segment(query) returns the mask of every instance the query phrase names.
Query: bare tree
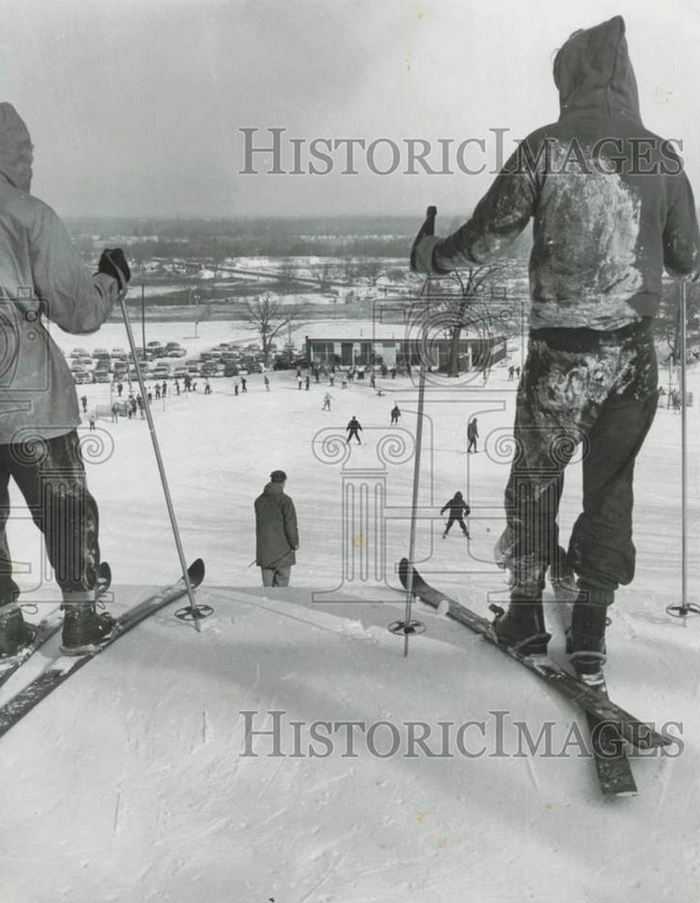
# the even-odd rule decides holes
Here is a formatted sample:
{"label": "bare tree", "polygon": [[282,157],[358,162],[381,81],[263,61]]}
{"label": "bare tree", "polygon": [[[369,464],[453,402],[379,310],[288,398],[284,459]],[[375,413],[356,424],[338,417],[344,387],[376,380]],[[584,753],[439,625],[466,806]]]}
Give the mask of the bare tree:
{"label": "bare tree", "polygon": [[288,290],[294,286],[298,275],[298,267],[294,260],[290,258],[286,258],[282,262],[279,268],[279,276],[280,288]]}
{"label": "bare tree", "polygon": [[247,301],[243,313],[245,317],[255,328],[260,335],[263,355],[266,366],[268,365],[271,351],[271,345],[278,334],[293,322],[298,322],[301,315],[301,308],[296,305],[288,305],[273,297],[270,292],[252,301]]}
{"label": "bare tree", "polygon": [[370,282],[372,286],[376,286],[377,281],[382,274],[385,268],[384,262],[376,258],[365,258],[357,262],[357,275],[363,278],[367,278]]}
{"label": "bare tree", "polygon": [[462,330],[474,320],[475,308],[481,301],[486,283],[499,273],[504,272],[506,264],[493,264],[471,267],[466,270],[461,270],[456,272],[459,288],[458,293],[453,297],[449,297],[444,300],[444,306],[449,312],[447,329],[449,334],[450,342],[448,365],[448,376],[455,377],[459,375],[459,346]]}
{"label": "bare tree", "polygon": [[357,260],[350,256],[344,258],[340,266],[344,283],[351,286],[359,274],[359,269]]}

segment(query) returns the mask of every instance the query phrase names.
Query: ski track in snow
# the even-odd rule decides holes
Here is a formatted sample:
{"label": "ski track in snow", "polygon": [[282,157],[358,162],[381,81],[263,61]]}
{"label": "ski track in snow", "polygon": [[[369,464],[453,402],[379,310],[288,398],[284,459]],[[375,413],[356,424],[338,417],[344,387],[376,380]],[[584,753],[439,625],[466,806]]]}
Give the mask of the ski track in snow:
{"label": "ski track in snow", "polygon": [[[625,887],[638,903],[693,900],[699,878],[691,839],[700,828],[697,646],[700,621],[670,622],[663,608],[679,597],[679,416],[661,408],[637,465],[635,527],[639,571],[632,586],[620,590],[610,631],[609,686],[614,699],[641,717],[683,721],[684,752],[676,758],[643,756],[632,758],[640,793],[636,799],[601,801],[591,759],[527,757],[376,758],[360,743],[357,756],[245,758],[242,709],[261,712],[286,710],[289,720],[465,722],[501,709],[537,728],[550,718],[562,729],[585,718],[551,690],[444,616],[416,604],[414,612],[428,632],[411,640],[409,659],[385,626],[403,615],[404,595],[363,585],[340,588],[353,602],[314,603],[304,585],[319,590],[341,584],[341,468],[318,462],[311,448],[320,428],[339,431],[356,412],[372,441],[352,451],[347,467],[377,468],[372,442],[389,429],[389,410],[397,398],[404,414],[401,428],[413,430],[414,393],[407,380],[386,381],[393,394],[379,398],[360,382],[335,391],[332,419],[320,410],[325,384],[298,393],[292,373],[272,373],[273,391],[264,393],[261,376],[250,376],[248,396],[234,397],[229,380],[212,380],[214,395],[173,398],[153,410],[188,556],[203,555],[208,576],[198,596],[216,609],[200,635],[171,616],[177,604],[150,619],[73,677],[2,740],[6,819],[2,826],[0,903],[127,901],[246,903],[471,903],[516,903],[541,897],[543,877],[569,903],[614,903]],[[512,424],[513,386],[501,367],[473,391],[479,403],[427,403],[434,453],[427,456],[420,504],[438,509],[456,488],[468,489],[472,543],[439,539],[443,519],[418,523],[417,548],[431,581],[479,611],[507,593],[502,574],[491,565],[491,548],[500,531],[507,462],[487,453],[467,457],[459,444],[468,415],[479,411],[484,442]],[[111,457],[88,467],[91,488],[100,503],[103,552],[112,565],[117,605],[130,604],[129,585],[169,582],[178,568],[144,421],[122,421],[116,426],[100,423],[116,440]],[[300,520],[301,546],[288,593],[258,588],[252,504],[272,468],[285,468]],[[22,578],[26,598],[56,598],[56,589],[33,578],[42,556],[37,534],[14,489],[10,543],[34,569]],[[697,601],[699,412],[690,407],[690,594]],[[404,506],[411,493],[411,460],[386,468],[386,505]],[[408,520],[391,520],[386,537],[387,582],[399,587],[392,565],[407,551]],[[564,538],[578,511],[580,472],[569,470],[560,518]],[[58,337],[66,347],[125,344],[117,326],[91,337]],[[191,324],[149,324],[149,337],[187,342]],[[235,335],[229,324],[202,324],[201,348]],[[44,666],[55,645],[22,669],[26,679]],[[107,386],[85,387],[91,403],[104,403]],[[23,679],[16,675],[1,693],[6,700]],[[561,650],[560,629],[553,623],[553,650]],[[700,390],[697,368],[690,368],[691,389]],[[27,868],[28,850],[42,868]]]}

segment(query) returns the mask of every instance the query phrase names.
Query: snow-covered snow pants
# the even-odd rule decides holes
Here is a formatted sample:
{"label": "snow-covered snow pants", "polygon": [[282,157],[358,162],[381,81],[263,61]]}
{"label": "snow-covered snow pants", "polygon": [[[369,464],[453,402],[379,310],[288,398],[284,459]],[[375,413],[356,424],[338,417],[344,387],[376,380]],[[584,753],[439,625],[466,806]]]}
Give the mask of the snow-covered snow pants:
{"label": "snow-covered snow pants", "polygon": [[499,543],[512,572],[514,593],[534,594],[541,591],[547,567],[556,560],[559,541],[557,519],[566,466],[577,453],[583,462],[583,509],[573,527],[568,550],[569,563],[590,585],[612,590],[633,580],[635,565],[635,549],[632,539],[633,478],[634,462],[656,413],[658,376],[651,317],[609,333],[580,328],[535,330],[530,333],[528,355],[518,389],[514,431],[515,453],[505,494],[507,528]]}
{"label": "snow-covered snow pants", "polygon": [[48,557],[54,572],[56,581],[64,593],[93,589],[97,581],[97,570],[100,560],[98,537],[99,522],[97,504],[87,488],[85,471],[77,431],[73,431],[52,439],[33,438],[22,444],[0,445],[0,604],[12,601],[20,591],[12,578],[12,564],[6,534],[6,525],[10,515],[9,480],[13,478],[23,495],[34,522],[44,535]]}

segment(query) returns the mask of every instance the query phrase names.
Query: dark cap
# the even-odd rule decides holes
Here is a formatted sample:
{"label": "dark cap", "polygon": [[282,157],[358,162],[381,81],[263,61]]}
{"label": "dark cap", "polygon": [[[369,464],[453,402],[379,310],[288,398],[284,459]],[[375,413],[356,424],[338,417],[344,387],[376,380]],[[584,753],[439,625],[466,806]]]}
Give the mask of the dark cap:
{"label": "dark cap", "polygon": [[287,476],[285,472],[281,470],[275,470],[270,474],[270,478],[271,482],[279,483],[283,483],[287,480]]}

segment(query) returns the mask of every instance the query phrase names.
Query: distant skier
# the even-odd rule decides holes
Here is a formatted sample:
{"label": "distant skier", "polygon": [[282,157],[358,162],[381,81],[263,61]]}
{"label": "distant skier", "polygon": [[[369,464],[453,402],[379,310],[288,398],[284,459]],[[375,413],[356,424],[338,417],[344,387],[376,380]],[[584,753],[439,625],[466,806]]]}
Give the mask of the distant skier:
{"label": "distant skier", "polygon": [[467,432],[468,446],[467,453],[478,452],[477,445],[477,441],[479,437],[478,426],[478,419],[475,416],[468,421]]}
{"label": "distant skier", "polygon": [[[582,445],[583,504],[568,541],[568,565],[576,572],[578,589],[567,647],[575,668],[594,682],[602,680],[607,612],[619,585],[630,584],[635,572],[635,547],[632,540],[633,480],[635,461],[656,414],[658,377],[653,320],[660,306],[663,268],[677,278],[698,280],[700,238],[693,194],[681,160],[670,143],[647,131],[641,123],[636,79],[629,59],[623,17],[617,16],[594,27],[575,31],[557,52],[552,66],[562,112],[557,122],[532,132],[520,145],[474,210],[472,218],[448,238],[423,238],[415,252],[422,273],[448,273],[457,268],[489,262],[533,222],[529,272],[532,297],[528,354],[516,400],[513,460],[504,500],[507,525],[497,545],[498,562],[510,570],[512,583],[509,609],[493,623],[500,641],[532,655],[546,651],[548,640],[542,602],[546,574],[558,550],[558,513],[566,465]],[[639,148],[644,147],[644,164],[640,167]]]}
{"label": "distant skier", "polygon": [[239,380],[238,376],[234,376],[233,384],[234,390],[234,395],[238,397],[239,391]]}
{"label": "distant skier", "polygon": [[122,382],[117,382],[117,387],[118,397],[122,397],[124,386]]}
{"label": "distant skier", "polygon": [[93,432],[96,428],[96,416],[94,413],[89,416],[89,430]]}
{"label": "distant skier", "polygon": [[291,568],[296,562],[295,552],[299,549],[299,539],[295,507],[291,498],[284,493],[287,477],[284,471],[276,470],[270,474],[270,482],[266,485],[262,494],[256,499],[254,504],[256,519],[256,563],[261,569],[263,586],[288,586]]}
{"label": "distant skier", "polygon": [[324,401],[323,405],[322,410],[331,412],[331,405],[332,397],[330,393],[326,392],[324,397]]}
{"label": "distant skier", "polygon": [[305,390],[309,392],[310,386],[310,377],[308,373],[307,372],[305,379]]}
{"label": "distant skier", "polygon": [[11,366],[5,366],[0,404],[0,657],[12,657],[33,639],[34,629],[25,623],[18,601],[20,589],[13,579],[13,562],[5,530],[10,514],[9,479],[13,479],[45,540],[47,554],[65,605],[62,644],[69,654],[101,642],[112,630],[112,617],[96,613],[95,598],[100,557],[97,504],[88,489],[78,433],[80,414],[73,377],[50,332],[43,324],[44,317],[71,335],[93,333],[108,319],[114,304],[130,279],[130,270],[121,249],[105,249],[99,260],[96,275],[91,275],[54,210],[31,194],[33,145],[27,128],[11,104],[0,103],[0,207],[3,225],[0,231],[0,293],[3,299],[3,329],[5,348],[12,349]]}
{"label": "distant skier", "polygon": [[81,399],[81,404],[83,409],[83,413],[87,413],[87,409],[88,401],[87,396],[83,395],[82,395],[80,401]]}
{"label": "distant skier", "polygon": [[297,371],[297,378],[298,390],[302,389],[303,382],[303,378],[300,372],[301,371]]}
{"label": "distant skier", "polygon": [[180,386],[179,380],[177,379],[176,379],[174,384],[176,393],[176,396],[179,396],[181,391]]}
{"label": "distant skier", "polygon": [[401,414],[400,408],[399,408],[398,404],[395,404],[391,411],[391,425],[398,424]]}
{"label": "distant skier", "polygon": [[156,399],[160,399],[161,395],[160,384],[156,382],[155,387],[155,395]]}
{"label": "distant skier", "polygon": [[165,398],[167,394],[167,384],[164,379],[161,385],[161,398]]}
{"label": "distant skier", "polygon": [[347,438],[347,444],[350,443],[351,438],[355,437],[358,444],[362,444],[359,435],[359,431],[362,431],[362,427],[356,417],[354,415],[348,423],[346,429],[348,433]]}
{"label": "distant skier", "polygon": [[245,377],[243,376],[242,375],[240,379],[241,383],[241,391],[243,394],[247,393],[247,381]]}
{"label": "distant skier", "polygon": [[469,539],[469,533],[463,518],[470,516],[470,507],[464,500],[461,492],[459,490],[443,507],[440,512],[441,516],[447,510],[449,510],[449,517],[442,538],[446,538],[453,524],[457,522],[465,536]]}
{"label": "distant skier", "polygon": [[270,381],[266,374],[264,377],[264,383],[266,391],[269,392],[270,390]]}
{"label": "distant skier", "polygon": [[119,406],[116,401],[111,406],[112,423],[118,423],[119,415]]}
{"label": "distant skier", "polygon": [[205,385],[204,394],[206,395],[210,395],[212,391],[210,383],[208,378],[205,378]]}

